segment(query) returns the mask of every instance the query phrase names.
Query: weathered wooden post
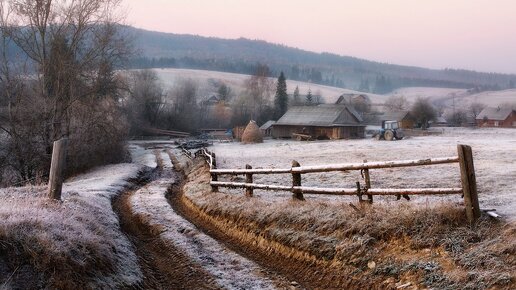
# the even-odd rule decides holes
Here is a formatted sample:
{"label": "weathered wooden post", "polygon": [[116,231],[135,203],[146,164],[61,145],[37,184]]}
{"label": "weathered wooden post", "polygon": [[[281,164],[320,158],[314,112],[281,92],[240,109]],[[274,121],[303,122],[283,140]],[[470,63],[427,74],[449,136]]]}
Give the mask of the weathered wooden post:
{"label": "weathered wooden post", "polygon": [[475,173],[474,167],[473,160],[472,150],[470,146],[466,145],[461,145],[457,145],[460,168],[462,185],[467,218],[471,225],[474,225],[480,216],[481,214],[479,207],[478,197]]}
{"label": "weathered wooden post", "polygon": [[[248,184],[252,184],[253,182],[253,178],[252,173],[246,173],[245,176],[246,177],[245,182]],[[249,187],[246,187],[246,196],[252,197],[253,195],[253,188]],[[246,164],[246,169],[252,169],[252,166],[248,164]]]}
{"label": "weathered wooden post", "polygon": [[53,199],[60,200],[61,198],[63,179],[64,181],[64,172],[68,139],[67,138],[63,138],[56,141],[54,141],[53,145],[51,165],[49,179],[49,197]]}
{"label": "weathered wooden post", "polygon": [[[211,163],[211,168],[209,169],[217,169],[216,157],[215,153],[211,153],[212,158]],[[216,173],[211,173],[211,180],[214,181],[218,181],[218,177]],[[218,186],[216,186],[212,185],[211,188],[212,188],[212,192],[218,192]]]}
{"label": "weathered wooden post", "polygon": [[[364,170],[364,175],[366,187],[366,190],[370,189],[371,187],[370,177],[369,170],[370,169],[366,168]],[[373,203],[373,195],[369,194],[367,194],[369,203]],[[367,160],[364,160],[364,163],[367,163]]]}
{"label": "weathered wooden post", "polygon": [[[303,194],[301,189],[295,189],[295,187],[300,187],[301,185],[301,173],[298,173],[292,172],[292,184],[293,188],[292,190],[293,194],[293,198],[299,200],[304,200]],[[296,160],[292,161],[292,168],[296,167],[300,167],[300,165]]]}

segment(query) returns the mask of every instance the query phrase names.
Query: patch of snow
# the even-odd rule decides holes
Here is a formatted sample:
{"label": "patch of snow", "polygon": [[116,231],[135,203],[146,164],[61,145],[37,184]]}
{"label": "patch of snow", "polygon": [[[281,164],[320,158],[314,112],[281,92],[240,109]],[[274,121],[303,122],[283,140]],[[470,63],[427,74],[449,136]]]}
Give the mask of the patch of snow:
{"label": "patch of snow", "polygon": [[129,146],[129,149],[133,163],[143,165],[148,167],[153,168],[157,167],[156,157],[153,152],[153,151],[146,148],[135,142],[131,142]]}
{"label": "patch of snow", "polygon": [[138,214],[146,217],[148,223],[154,226],[159,226],[162,230],[160,236],[174,245],[176,248],[181,250],[207,270],[214,277],[216,282],[224,289],[275,289],[274,284],[267,278],[259,274],[262,272],[258,265],[233,252],[212,238],[206,235],[199,230],[192,224],[184,219],[172,210],[165,196],[165,193],[172,180],[166,179],[160,179],[144,187],[131,196],[130,200],[131,206],[135,214]]}

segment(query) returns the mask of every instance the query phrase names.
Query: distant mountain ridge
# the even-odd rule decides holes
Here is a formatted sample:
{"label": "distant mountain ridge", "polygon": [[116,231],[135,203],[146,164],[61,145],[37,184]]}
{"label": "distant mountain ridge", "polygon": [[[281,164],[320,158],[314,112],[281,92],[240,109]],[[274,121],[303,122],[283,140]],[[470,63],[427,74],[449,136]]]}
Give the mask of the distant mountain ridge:
{"label": "distant mountain ridge", "polygon": [[415,86],[462,88],[479,90],[496,90],[516,87],[516,74],[487,73],[456,69],[437,70],[411,66],[406,66],[375,62],[348,56],[344,56],[328,53],[317,53],[259,40],[252,40],[243,38],[235,39],[226,39],[149,31],[126,26],[129,33],[134,35],[135,47],[140,50],[141,54],[131,60],[131,66],[135,68],[152,68],[167,67],[201,69],[240,73],[252,74],[259,63],[267,65],[275,76],[281,70],[291,79],[384,94],[400,87]]}

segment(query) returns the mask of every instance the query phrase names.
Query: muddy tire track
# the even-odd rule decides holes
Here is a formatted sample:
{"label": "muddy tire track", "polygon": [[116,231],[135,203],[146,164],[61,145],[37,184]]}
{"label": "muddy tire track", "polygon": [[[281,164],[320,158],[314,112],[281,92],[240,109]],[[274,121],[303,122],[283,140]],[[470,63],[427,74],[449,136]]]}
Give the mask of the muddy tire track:
{"label": "muddy tire track", "polygon": [[[132,189],[116,197],[112,202],[113,209],[118,215],[122,231],[133,244],[144,276],[142,283],[131,288],[132,289],[220,289],[211,276],[199,265],[194,262],[187,256],[172,245],[160,238],[160,229],[148,225],[137,215],[132,212],[129,200],[131,195],[135,194],[137,189]],[[139,184],[139,188],[143,187],[157,177],[161,173],[159,168],[152,174],[152,177],[141,178]]]}

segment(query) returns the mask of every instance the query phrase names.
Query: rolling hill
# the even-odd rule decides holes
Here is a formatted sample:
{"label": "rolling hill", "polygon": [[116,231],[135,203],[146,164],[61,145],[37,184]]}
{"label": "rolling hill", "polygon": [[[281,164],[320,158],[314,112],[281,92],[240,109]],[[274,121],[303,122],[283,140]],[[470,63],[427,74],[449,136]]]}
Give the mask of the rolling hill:
{"label": "rolling hill", "polygon": [[138,57],[134,57],[131,61],[131,68],[185,68],[249,74],[253,74],[258,64],[265,64],[271,69],[273,77],[283,70],[289,79],[383,94],[388,93],[398,88],[405,87],[440,87],[465,89],[476,88],[482,90],[498,90],[516,87],[516,75],[478,72],[456,69],[450,69],[438,70],[376,62],[345,56],[327,53],[316,53],[282,45],[269,43],[264,41],[241,38],[237,39],[226,39],[166,33],[150,31],[129,27],[125,27],[134,37],[135,46],[139,51]]}

